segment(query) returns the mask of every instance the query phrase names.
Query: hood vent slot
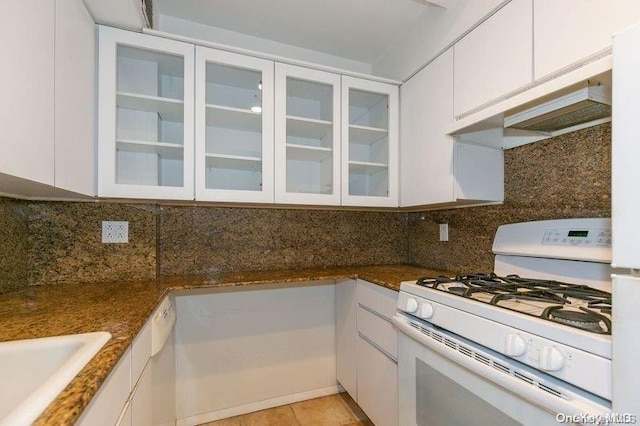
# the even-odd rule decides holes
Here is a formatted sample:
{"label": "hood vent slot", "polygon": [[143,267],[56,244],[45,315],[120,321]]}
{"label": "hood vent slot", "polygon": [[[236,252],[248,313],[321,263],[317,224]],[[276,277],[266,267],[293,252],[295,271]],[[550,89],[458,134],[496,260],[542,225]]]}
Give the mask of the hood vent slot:
{"label": "hood vent slot", "polygon": [[553,100],[506,117],[504,121],[505,128],[510,128],[530,131],[551,133],[611,116],[611,97],[610,90],[604,86],[591,86],[576,91]]}

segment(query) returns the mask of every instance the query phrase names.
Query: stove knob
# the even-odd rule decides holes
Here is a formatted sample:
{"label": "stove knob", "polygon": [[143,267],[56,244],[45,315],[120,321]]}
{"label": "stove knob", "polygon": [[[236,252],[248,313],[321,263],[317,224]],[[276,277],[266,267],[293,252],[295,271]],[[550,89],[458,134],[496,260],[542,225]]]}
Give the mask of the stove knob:
{"label": "stove knob", "polygon": [[432,305],[428,303],[424,302],[422,304],[421,302],[419,313],[418,311],[418,316],[423,319],[429,319],[433,316],[434,310]]}
{"label": "stove knob", "polygon": [[515,357],[523,355],[526,351],[526,343],[524,339],[520,335],[514,334],[510,334],[506,337],[505,344],[505,350],[504,354],[508,356]]}
{"label": "stove knob", "polygon": [[547,371],[555,371],[559,370],[563,367],[564,361],[563,355],[559,350],[554,347],[550,346],[544,346],[540,352],[540,360],[539,364],[541,369]]}
{"label": "stove knob", "polygon": [[406,302],[406,307],[405,305],[406,312],[412,313],[416,311],[418,308],[418,303],[416,299],[412,298],[408,298]]}

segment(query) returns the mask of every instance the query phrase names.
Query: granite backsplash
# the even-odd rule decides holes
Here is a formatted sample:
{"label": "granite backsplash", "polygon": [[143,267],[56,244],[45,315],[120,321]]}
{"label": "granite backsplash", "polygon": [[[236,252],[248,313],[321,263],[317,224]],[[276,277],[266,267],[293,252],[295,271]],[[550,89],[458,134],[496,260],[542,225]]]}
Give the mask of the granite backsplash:
{"label": "granite backsplash", "polygon": [[[502,205],[446,210],[409,214],[408,227],[409,240],[407,262],[431,267],[459,272],[486,272],[492,270],[494,259],[491,249],[494,235],[499,225],[518,222],[576,217],[611,217],[611,125],[607,123],[532,144],[505,150],[505,200]],[[439,222],[449,224],[449,242],[438,242]]]}
{"label": "granite backsplash", "polygon": [[[228,271],[405,263],[456,271],[489,271],[493,266],[492,239],[498,225],[521,221],[571,217],[605,217],[611,214],[610,170],[611,166],[611,125],[606,124],[505,151],[505,201],[503,205],[434,211],[421,213],[381,212],[169,206],[152,204],[65,202],[37,202],[0,199],[0,294],[27,285],[44,285],[65,282],[94,282],[125,279],[145,279],[163,275]],[[101,244],[101,220],[129,220],[129,244]],[[449,223],[449,242],[438,242],[438,223]]]}

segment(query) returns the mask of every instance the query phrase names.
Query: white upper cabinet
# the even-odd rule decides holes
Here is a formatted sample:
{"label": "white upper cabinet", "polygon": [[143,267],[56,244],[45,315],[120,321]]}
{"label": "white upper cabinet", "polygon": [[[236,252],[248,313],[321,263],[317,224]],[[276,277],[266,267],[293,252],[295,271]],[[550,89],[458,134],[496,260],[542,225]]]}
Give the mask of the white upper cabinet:
{"label": "white upper cabinet", "polygon": [[0,22],[0,37],[5,40],[0,49],[5,66],[0,69],[0,85],[3,101],[0,107],[0,127],[2,131],[2,153],[0,157],[0,173],[88,195],[94,195],[94,62],[94,24],[81,0],[9,0],[4,2]]}
{"label": "white upper cabinet", "polygon": [[503,150],[459,143],[445,133],[445,128],[453,122],[453,51],[449,49],[408,81],[401,88],[401,145],[400,173],[401,207],[462,205],[482,203],[500,202],[504,199],[503,168]]}
{"label": "white upper cabinet", "polygon": [[640,181],[640,169],[637,162],[640,157],[640,126],[638,126],[638,112],[640,108],[640,65],[638,51],[640,44],[640,24],[616,36],[613,43],[613,52],[615,64],[613,71],[613,111],[612,150],[612,267],[640,269],[638,253],[640,249],[640,226],[638,226],[638,211],[640,204],[637,193],[637,186]]}
{"label": "white upper cabinet", "polygon": [[194,199],[194,193],[194,45],[106,27],[100,27],[99,38],[99,170],[98,195],[104,197],[117,197],[167,199]]}
{"label": "white upper cabinet", "polygon": [[640,21],[640,2],[636,0],[617,0],[613,2],[605,0],[534,0],[534,39],[535,75],[536,80],[563,69],[610,48],[612,43],[612,35],[639,21]]}
{"label": "white upper cabinet", "polygon": [[55,57],[55,187],[88,195],[95,195],[95,112],[95,23],[81,0],[56,0]]}
{"label": "white upper cabinet", "polygon": [[340,75],[284,64],[277,63],[275,69],[275,199],[276,203],[295,204],[340,205]]}
{"label": "white upper cabinet", "polygon": [[484,22],[474,29],[454,46],[455,61],[454,72],[454,115],[457,117],[473,110],[491,101],[504,96],[531,83],[533,79],[532,69],[533,65],[533,15],[532,0],[513,0]]}
{"label": "white upper cabinet", "polygon": [[202,47],[196,47],[196,140],[195,159],[196,199],[206,201],[273,202],[274,197],[273,138],[274,114],[274,62]]}
{"label": "white upper cabinet", "polygon": [[0,50],[4,65],[0,69],[0,84],[3,101],[0,106],[0,128],[2,128],[2,153],[0,157],[0,172],[50,185],[54,184],[54,62],[55,2],[48,0],[9,0],[3,2],[0,18],[0,35],[3,41]]}
{"label": "white upper cabinet", "polygon": [[342,205],[355,206],[379,206],[398,207],[398,86],[343,76],[342,81]]}

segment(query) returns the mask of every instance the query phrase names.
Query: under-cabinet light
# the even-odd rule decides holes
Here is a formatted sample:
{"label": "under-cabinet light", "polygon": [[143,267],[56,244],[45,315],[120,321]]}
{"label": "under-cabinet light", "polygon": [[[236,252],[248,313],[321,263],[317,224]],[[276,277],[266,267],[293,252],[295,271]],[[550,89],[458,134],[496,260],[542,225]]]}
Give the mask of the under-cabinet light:
{"label": "under-cabinet light", "polygon": [[262,108],[259,106],[254,106],[250,108],[251,111],[255,113],[260,113],[262,112]]}

